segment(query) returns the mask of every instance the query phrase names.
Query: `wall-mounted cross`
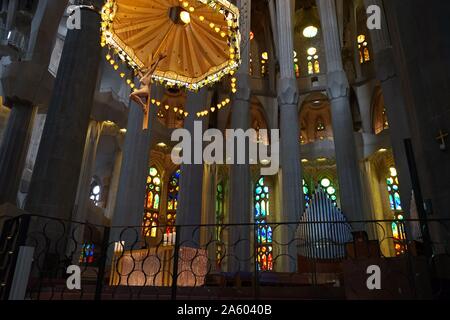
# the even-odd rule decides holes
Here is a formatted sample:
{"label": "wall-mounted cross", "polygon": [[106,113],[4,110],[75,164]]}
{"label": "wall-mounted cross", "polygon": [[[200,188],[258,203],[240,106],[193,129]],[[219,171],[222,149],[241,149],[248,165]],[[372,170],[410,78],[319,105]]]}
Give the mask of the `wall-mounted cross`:
{"label": "wall-mounted cross", "polygon": [[439,134],[436,138],[440,143],[440,149],[442,150],[446,150],[446,139],[449,135],[449,133],[445,133],[441,130],[440,129]]}

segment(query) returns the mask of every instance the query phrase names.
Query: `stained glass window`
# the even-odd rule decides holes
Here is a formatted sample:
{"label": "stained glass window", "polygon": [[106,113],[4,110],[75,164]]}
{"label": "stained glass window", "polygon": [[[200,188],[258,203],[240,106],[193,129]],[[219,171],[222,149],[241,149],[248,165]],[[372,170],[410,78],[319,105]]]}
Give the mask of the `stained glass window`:
{"label": "stained glass window", "polygon": [[95,246],[94,244],[84,243],[82,246],[81,255],[80,253],[79,263],[88,264],[93,263],[94,261],[94,252]]}
{"label": "stained glass window", "polygon": [[101,192],[101,188],[99,184],[95,181],[93,181],[90,188],[90,200],[92,200],[96,206],[98,206],[100,201]]}
{"label": "stained glass window", "polygon": [[217,260],[217,264],[220,265],[223,255],[223,247],[222,230],[222,226],[221,226],[224,222],[224,190],[223,183],[221,182],[217,184],[216,195],[216,222],[217,226],[216,229],[217,249],[216,256]]}
{"label": "stained glass window", "polygon": [[306,210],[309,206],[309,203],[311,198],[310,197],[310,190],[307,184],[304,179],[302,179],[303,187],[303,193],[305,204],[305,208]]}
{"label": "stained glass window", "polygon": [[268,63],[269,57],[267,52],[263,52],[261,55],[261,75],[262,77],[266,77],[268,73]]}
{"label": "stained glass window", "polygon": [[300,67],[298,63],[298,60],[297,53],[298,52],[294,51],[294,70],[297,78],[299,78],[301,74],[300,73]]}
{"label": "stained glass window", "polygon": [[368,42],[366,40],[366,36],[362,34],[357,37],[358,47],[360,59],[360,64],[362,64],[370,61],[371,59],[369,50],[368,46]]}
{"label": "stained glass window", "polygon": [[324,189],[326,193],[332,201],[335,206],[337,205],[337,193],[335,188],[331,180],[327,178],[322,178],[319,182],[320,187]]}
{"label": "stained glass window", "polygon": [[404,224],[401,222],[404,218],[402,210],[402,206],[400,198],[399,179],[398,181],[397,171],[395,167],[391,167],[389,170],[389,176],[386,180],[390,206],[394,216],[394,220],[391,225],[393,234],[394,244],[396,255],[400,255],[405,253],[405,244],[404,244],[406,237],[404,228]]}
{"label": "stained glass window", "polygon": [[269,198],[270,196],[269,187],[265,185],[264,177],[261,177],[256,185],[254,192],[254,202],[255,222],[257,225],[257,240],[258,244],[257,253],[257,261],[259,270],[264,271],[269,271],[273,269],[272,228],[267,223],[267,218],[270,214],[270,202]]}
{"label": "stained glass window", "polygon": [[144,224],[143,234],[147,237],[156,237],[157,233],[157,228],[159,220],[159,215],[161,195],[161,178],[160,174],[156,168],[151,167],[147,178],[146,191],[144,207],[145,208],[143,226]]}
{"label": "stained glass window", "polygon": [[178,168],[178,170],[174,172],[169,181],[168,188],[167,208],[166,219],[166,234],[172,234],[175,230],[175,226],[176,216],[178,204],[179,182],[181,172]]}
{"label": "stained glass window", "polygon": [[319,74],[321,70],[320,67],[319,56],[317,52],[317,49],[313,47],[312,47],[307,50],[307,58],[308,64],[307,62],[308,70],[308,74],[310,75],[315,74]]}

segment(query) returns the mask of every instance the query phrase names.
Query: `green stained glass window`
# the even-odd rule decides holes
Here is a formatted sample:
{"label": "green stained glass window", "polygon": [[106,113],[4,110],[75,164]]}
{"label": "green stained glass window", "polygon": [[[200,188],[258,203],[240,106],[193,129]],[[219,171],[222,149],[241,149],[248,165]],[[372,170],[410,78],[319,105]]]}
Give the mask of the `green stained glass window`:
{"label": "green stained glass window", "polygon": [[320,187],[325,191],[328,196],[335,206],[337,205],[337,192],[335,187],[332,181],[328,178],[322,178],[319,182]]}
{"label": "green stained glass window", "polygon": [[405,243],[406,235],[404,229],[404,224],[400,221],[403,220],[402,206],[400,196],[400,190],[398,177],[396,168],[392,166],[389,170],[389,175],[386,179],[387,189],[390,208],[393,214],[395,221],[391,224],[394,243],[394,247],[396,255],[400,255],[405,253]]}
{"label": "green stained glass window", "polygon": [[269,271],[273,269],[272,234],[272,228],[267,223],[267,218],[270,214],[270,191],[269,187],[265,184],[264,177],[260,177],[254,191],[255,195],[254,214],[255,218],[255,222],[257,225],[257,235],[256,235],[258,243],[257,252],[257,261],[259,270],[264,271]]}
{"label": "green stained glass window", "polygon": [[310,190],[309,187],[306,182],[305,179],[302,179],[303,190],[303,194],[305,203],[305,209],[309,207],[309,203],[311,198]]}

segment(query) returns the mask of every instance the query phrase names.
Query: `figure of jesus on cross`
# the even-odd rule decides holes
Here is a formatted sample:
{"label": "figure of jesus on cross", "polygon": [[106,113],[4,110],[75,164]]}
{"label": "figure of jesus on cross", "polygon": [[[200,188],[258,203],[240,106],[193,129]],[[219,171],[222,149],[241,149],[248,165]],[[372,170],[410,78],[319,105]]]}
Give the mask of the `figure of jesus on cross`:
{"label": "figure of jesus on cross", "polygon": [[143,111],[144,116],[143,121],[143,130],[148,129],[149,116],[151,96],[151,78],[153,74],[157,68],[160,62],[165,59],[168,55],[161,53],[153,55],[154,54],[150,55],[150,66],[147,72],[141,77],[140,81],[141,85],[139,89],[133,92],[130,96],[130,98],[141,106]]}

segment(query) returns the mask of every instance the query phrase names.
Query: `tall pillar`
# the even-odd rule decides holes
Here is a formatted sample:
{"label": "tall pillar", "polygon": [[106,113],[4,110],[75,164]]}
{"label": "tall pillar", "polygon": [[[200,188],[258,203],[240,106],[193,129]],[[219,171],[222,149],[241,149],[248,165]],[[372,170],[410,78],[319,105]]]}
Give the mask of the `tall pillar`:
{"label": "tall pillar", "polygon": [[[302,190],[301,185],[302,177],[300,157],[298,113],[298,103],[299,99],[297,82],[295,77],[293,59],[293,37],[292,14],[293,10],[291,1],[277,1],[278,42],[279,46],[280,75],[278,87],[278,100],[280,111],[280,137],[282,197],[282,211],[280,215],[280,222],[299,222],[302,211]],[[287,225],[277,227],[278,230],[274,231],[274,236],[284,245],[280,245],[276,249],[276,255],[281,255],[274,266],[278,271],[291,272],[295,271],[297,266],[297,253],[295,241],[291,241],[295,238],[296,230],[296,225]]]}
{"label": "tall pillar", "polygon": [[[217,164],[205,164],[203,172],[202,195],[203,193],[202,206],[202,224],[213,225],[217,224],[216,215],[216,198],[217,178],[216,174],[217,168]],[[216,264],[212,262],[216,261],[217,243],[216,229],[215,225],[210,227],[206,227],[201,230],[201,244],[203,245],[208,244],[207,248],[207,255],[210,262],[211,260],[211,265],[212,271],[216,271]]]}
{"label": "tall pillar", "polygon": [[[250,42],[249,38],[251,19],[251,0],[239,0],[238,5],[240,12],[240,21],[242,41],[241,50],[241,65],[237,73],[237,92],[234,98],[232,107],[231,122],[232,129],[240,129],[247,130],[250,125],[250,99],[251,95],[249,69],[250,63]],[[252,223],[251,210],[251,194],[249,158],[245,156],[245,164],[237,164],[237,152],[235,152],[234,164],[230,165],[230,198],[228,224],[235,224]],[[246,241],[239,242],[236,246],[229,248],[230,256],[228,263],[229,271],[250,271],[252,261],[248,261],[250,256],[251,234],[248,227],[243,227],[231,226],[229,232],[229,246],[233,246],[240,239],[245,239]]]}
{"label": "tall pillar", "polygon": [[[137,243],[141,238],[142,225],[144,212],[144,200],[147,176],[153,124],[156,120],[156,108],[151,107],[150,109],[148,129],[142,131],[143,115],[142,108],[134,102],[130,100],[127,130],[125,138],[122,156],[122,163],[120,168],[119,185],[117,191],[114,213],[112,217],[112,222],[111,241],[125,241],[125,246],[128,250],[131,247],[138,248]],[[152,86],[152,97],[159,100],[162,93],[159,87]],[[133,228],[125,230],[124,228],[129,226]]]}
{"label": "tall pillar", "polygon": [[[60,65],[53,90],[43,134],[30,186],[30,190],[25,209],[32,213],[61,218],[70,218],[75,200],[87,131],[97,82],[99,65],[101,56],[100,37],[100,17],[99,13],[84,7],[81,11],[81,19],[82,27],[78,30],[68,30],[61,59]],[[92,2],[99,6],[102,1],[96,0]]]}
{"label": "tall pillar", "polygon": [[[349,83],[342,64],[341,49],[337,19],[335,2],[327,0],[318,0],[327,64],[327,70],[328,94],[331,104],[332,121],[334,138],[336,162],[339,181],[341,204],[342,210],[348,220],[353,221],[363,220],[362,190],[361,177],[359,166],[354,133],[353,128],[353,123],[349,99]],[[357,224],[352,224],[353,231],[363,230],[364,226]]]}
{"label": "tall pillar", "polygon": [[412,186],[406,154],[404,146],[404,140],[411,137],[410,129],[406,115],[405,99],[402,90],[402,86],[394,61],[394,56],[389,33],[382,0],[365,0],[366,7],[373,5],[377,5],[382,9],[381,14],[382,28],[370,30],[371,41],[375,58],[374,60],[377,77],[381,84],[384,99],[389,123],[389,130],[394,157],[400,185],[400,192],[402,207],[405,212],[409,212]]}
{"label": "tall pillar", "polygon": [[8,202],[15,205],[21,177],[31,133],[34,110],[30,103],[16,100],[10,103],[12,107],[5,132],[4,133],[0,148],[0,203]]}
{"label": "tall pillar", "polygon": [[114,213],[119,186],[119,180],[121,169],[123,152],[121,147],[116,151],[114,164],[112,174],[112,178],[108,193],[108,197],[105,214],[106,218],[112,220],[113,215]]}
{"label": "tall pillar", "polygon": [[[180,230],[177,230],[181,246],[192,247],[199,247],[200,241],[200,234],[201,230],[195,227],[183,227],[183,225],[201,225],[202,201],[202,196],[203,164],[194,164],[195,158],[195,150],[199,148],[202,150],[203,144],[198,145],[195,141],[199,135],[203,136],[203,132],[204,128],[203,119],[196,119],[196,113],[202,110],[207,102],[207,89],[203,88],[197,93],[191,92],[187,93],[186,110],[189,114],[184,121],[184,128],[190,132],[192,139],[191,147],[192,153],[191,164],[181,164],[180,188],[176,224],[181,226]],[[200,123],[201,125],[203,130],[200,130]]]}

